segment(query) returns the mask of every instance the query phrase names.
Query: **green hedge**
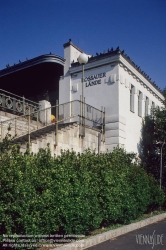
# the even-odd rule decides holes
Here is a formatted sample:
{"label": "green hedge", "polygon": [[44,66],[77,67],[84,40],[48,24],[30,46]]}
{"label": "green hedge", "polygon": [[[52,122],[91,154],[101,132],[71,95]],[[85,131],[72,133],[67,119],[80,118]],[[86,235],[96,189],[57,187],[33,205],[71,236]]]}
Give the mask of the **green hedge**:
{"label": "green hedge", "polygon": [[24,155],[20,153],[18,146],[13,146],[10,152],[1,147],[0,162],[0,234],[32,234],[36,235],[54,233],[63,231],[67,234],[85,234],[89,231],[98,228],[103,224],[107,224],[111,222],[117,222],[126,223],[136,218],[146,212],[148,208],[158,205],[162,205],[165,199],[164,193],[159,188],[153,177],[148,175],[139,165],[132,163],[133,157],[121,149],[116,149],[111,153],[100,154],[100,155],[87,151],[83,154],[78,154],[69,151],[63,152],[61,156],[55,157],[51,157],[49,148],[46,150],[41,149],[38,154],[34,155],[28,152]]}

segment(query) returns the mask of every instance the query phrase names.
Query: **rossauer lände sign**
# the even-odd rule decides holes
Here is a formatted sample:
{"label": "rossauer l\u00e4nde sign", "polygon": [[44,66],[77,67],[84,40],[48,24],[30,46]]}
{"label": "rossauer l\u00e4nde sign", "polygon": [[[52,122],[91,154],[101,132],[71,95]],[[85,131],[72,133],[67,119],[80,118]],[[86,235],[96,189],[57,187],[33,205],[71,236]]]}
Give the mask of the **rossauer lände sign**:
{"label": "rossauer l\u00e4nde sign", "polygon": [[93,86],[99,84],[101,84],[101,79],[104,77],[106,77],[106,73],[105,72],[103,73],[97,74],[89,76],[84,78],[84,82],[87,84],[85,85],[86,87]]}

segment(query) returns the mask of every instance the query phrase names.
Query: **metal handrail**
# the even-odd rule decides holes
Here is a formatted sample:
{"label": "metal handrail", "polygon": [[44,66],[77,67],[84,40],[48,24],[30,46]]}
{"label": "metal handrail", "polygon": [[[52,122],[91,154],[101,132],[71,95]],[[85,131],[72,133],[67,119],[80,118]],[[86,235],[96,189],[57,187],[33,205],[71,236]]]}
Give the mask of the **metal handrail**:
{"label": "metal handrail", "polygon": [[[53,109],[51,108],[56,108],[57,105],[56,105],[43,109],[41,109],[37,111],[31,112],[30,115],[35,117],[35,113],[36,114],[39,112],[46,111],[50,109],[50,108]],[[70,104],[74,102],[78,102],[77,101],[80,103],[82,102],[78,100],[73,100],[75,101],[67,102],[62,104],[58,104],[58,107],[62,105],[65,105]],[[84,104],[89,106],[93,109],[100,112],[104,112],[103,111],[96,108],[86,103]],[[17,118],[11,118],[4,121],[1,121],[0,123],[4,123],[8,121],[14,120]],[[18,119],[20,119],[28,116],[28,114],[24,115],[18,116]],[[86,118],[89,120],[94,121],[96,122],[97,121],[92,119]],[[77,115],[80,116],[79,112]]]}
{"label": "metal handrail", "polygon": [[[8,119],[0,122],[1,140],[1,142],[4,137],[3,134],[8,131],[7,130],[7,126],[10,126],[12,130],[13,128],[14,139],[16,139],[23,136],[28,135],[28,141],[30,141],[30,135],[31,133],[47,127],[54,124],[56,125],[55,133],[56,137],[56,142],[58,142],[57,136],[58,130],[58,124],[65,121],[70,120],[70,122],[76,122],[76,120],[72,120],[77,117],[81,126],[80,119],[81,116],[84,120],[84,128],[86,125],[85,120],[91,122],[86,126],[93,127],[97,126],[95,127],[101,126],[101,131],[104,135],[105,131],[104,127],[105,128],[104,124],[105,120],[105,110],[100,110],[88,104],[80,102],[79,100],[75,100],[73,101],[61,104],[58,104],[58,101],[54,106],[32,112],[25,115],[17,116],[18,117]],[[82,106],[80,105],[87,105],[91,108],[93,112],[88,115],[88,111],[84,112],[83,116],[82,116],[80,107]],[[56,118],[53,123],[51,120],[51,113],[54,112]],[[30,120],[34,120],[35,122],[34,123],[30,122]],[[86,135],[81,133],[80,131],[80,135],[82,136]],[[44,117],[45,121],[43,122],[42,117]],[[93,113],[94,111],[95,115],[94,117]],[[21,120],[20,122],[18,121]]]}

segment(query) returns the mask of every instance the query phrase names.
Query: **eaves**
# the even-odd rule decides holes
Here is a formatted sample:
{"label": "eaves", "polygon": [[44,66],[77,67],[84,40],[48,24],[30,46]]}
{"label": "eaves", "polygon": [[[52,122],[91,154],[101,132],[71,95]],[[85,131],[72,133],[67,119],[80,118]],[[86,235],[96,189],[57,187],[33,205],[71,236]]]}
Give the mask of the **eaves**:
{"label": "eaves", "polygon": [[22,62],[19,63],[13,66],[10,66],[2,70],[0,70],[0,77],[13,73],[17,71],[19,71],[33,66],[45,63],[54,63],[59,64],[63,66],[64,66],[65,63],[65,59],[57,55],[49,54],[47,56],[47,54]]}

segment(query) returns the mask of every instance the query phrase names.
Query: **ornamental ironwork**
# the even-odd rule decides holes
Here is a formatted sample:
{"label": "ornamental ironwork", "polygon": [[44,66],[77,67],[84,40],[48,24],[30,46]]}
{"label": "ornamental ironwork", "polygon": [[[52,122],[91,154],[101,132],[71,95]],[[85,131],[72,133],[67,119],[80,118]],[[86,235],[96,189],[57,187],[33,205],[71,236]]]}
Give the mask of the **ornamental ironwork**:
{"label": "ornamental ironwork", "polygon": [[18,112],[22,112],[23,110],[23,106],[20,101],[17,101],[16,104],[16,109]]}
{"label": "ornamental ironwork", "polygon": [[13,103],[10,97],[7,97],[6,100],[6,104],[7,108],[11,109],[13,105]]}
{"label": "ornamental ironwork", "polygon": [[0,90],[0,108],[3,110],[7,110],[5,111],[20,115],[28,115],[30,110],[30,113],[33,113],[39,110],[39,104],[27,99],[23,97],[18,96],[14,94],[1,89]]}

